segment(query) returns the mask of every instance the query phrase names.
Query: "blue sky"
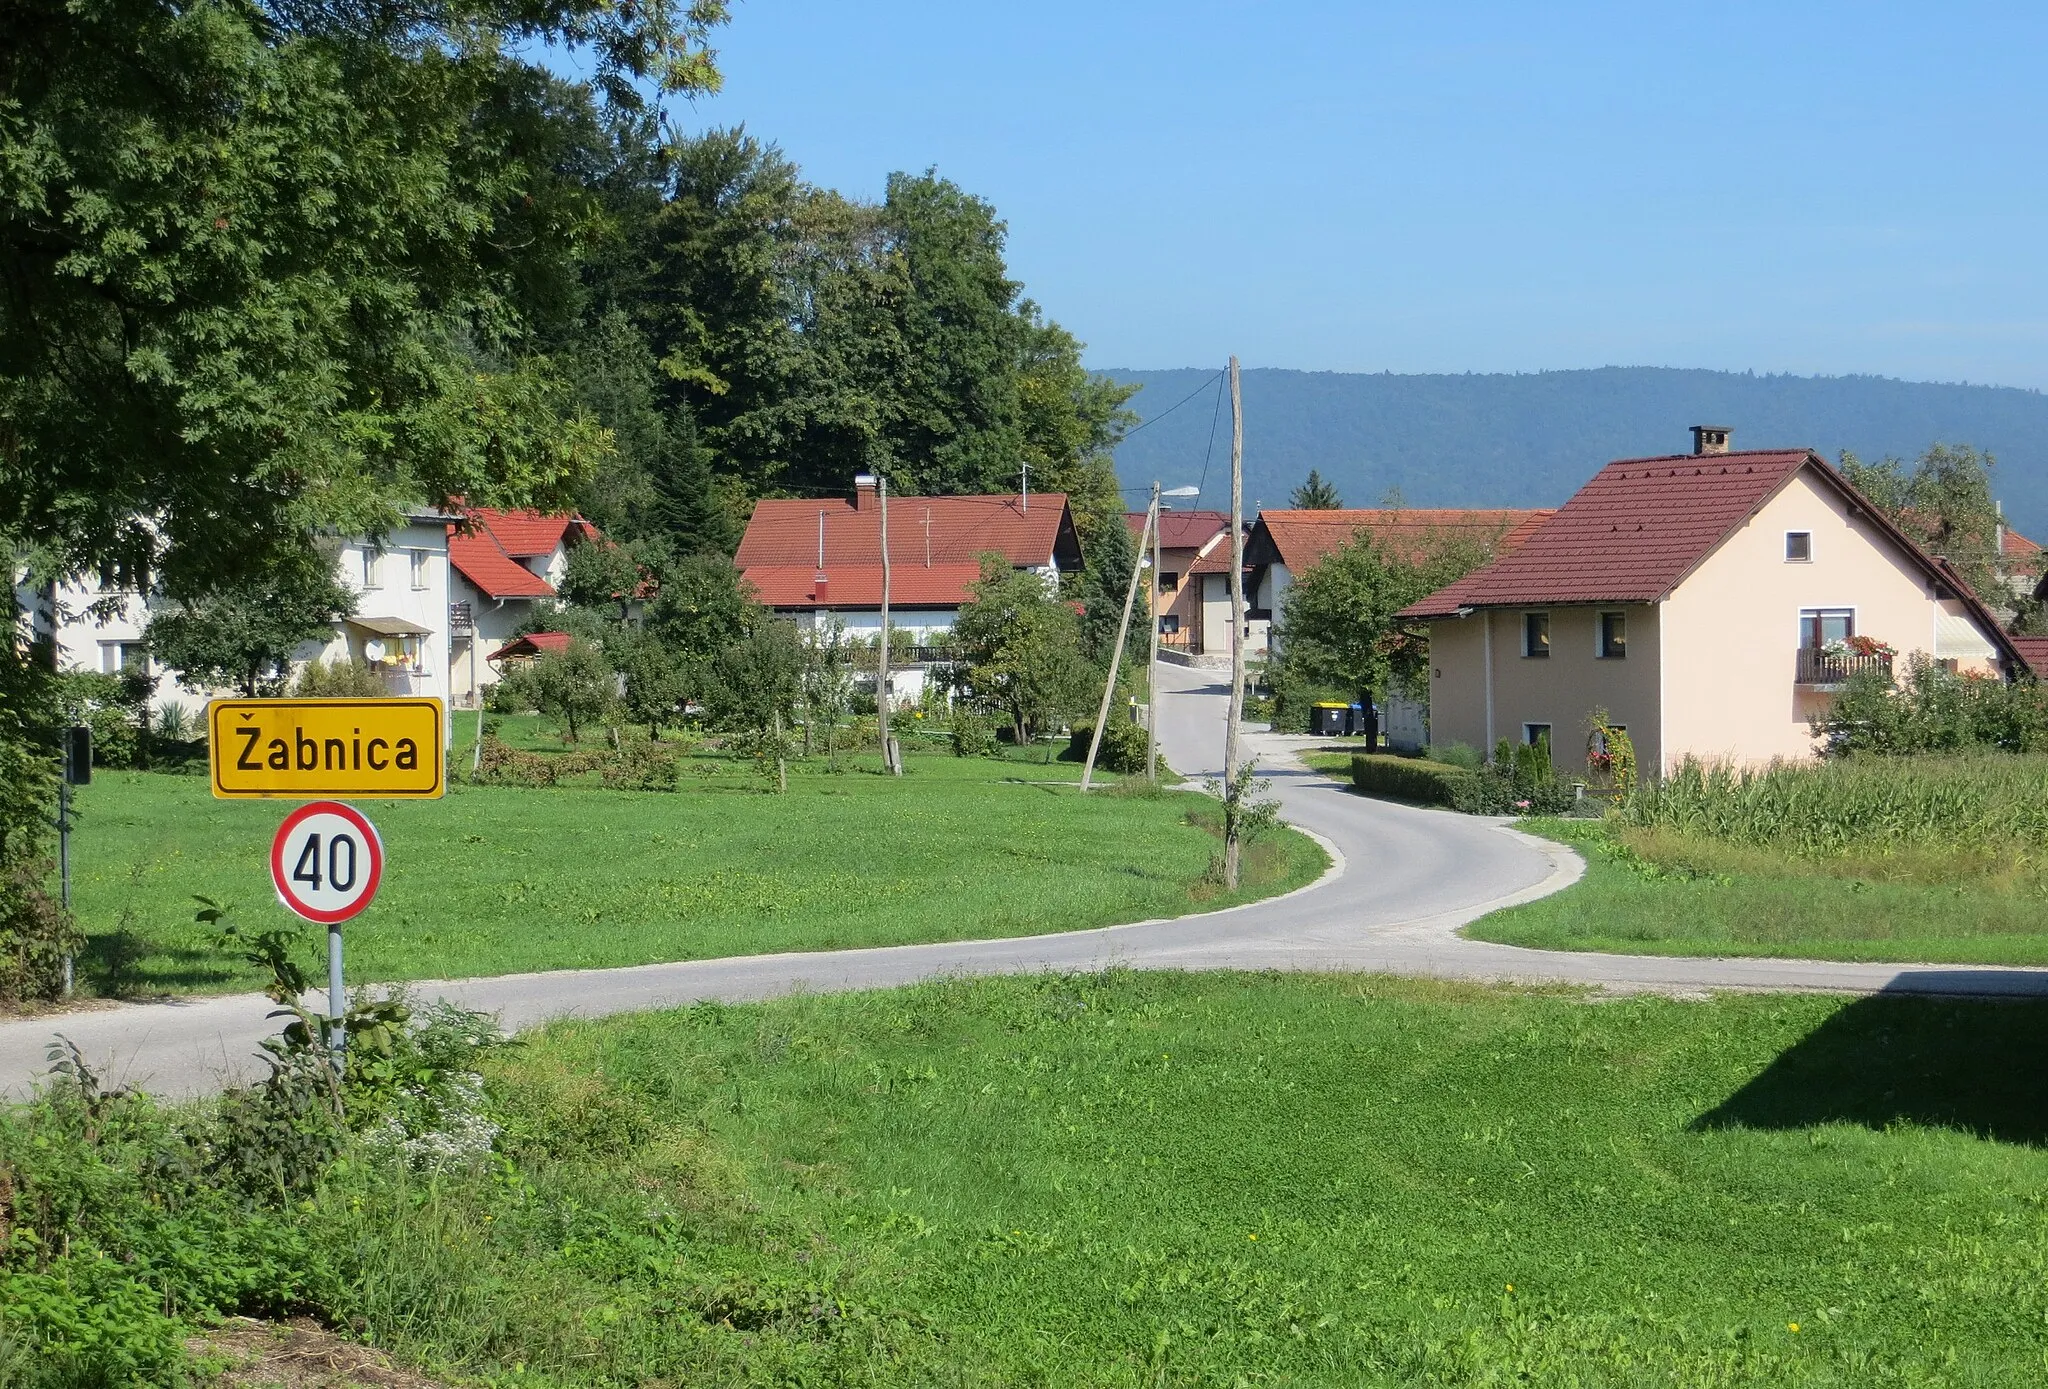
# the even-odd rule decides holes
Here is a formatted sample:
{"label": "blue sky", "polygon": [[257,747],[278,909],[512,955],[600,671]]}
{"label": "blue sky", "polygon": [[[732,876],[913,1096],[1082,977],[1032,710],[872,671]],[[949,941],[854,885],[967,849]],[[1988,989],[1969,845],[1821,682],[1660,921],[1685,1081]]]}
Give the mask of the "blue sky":
{"label": "blue sky", "polygon": [[1160,367],[1215,363],[1234,350],[1249,365],[1361,371],[1498,371],[1637,364],[1908,377],[2048,388],[2048,185],[2040,169],[2048,98],[2048,5],[1946,3],[1404,4],[866,0],[739,0],[720,46],[726,91],[673,112],[686,128],[738,123],[782,146],[814,182],[876,196],[890,170],[932,167],[995,204],[1010,226],[1010,265],[1035,299],[1088,343],[1091,366]]}

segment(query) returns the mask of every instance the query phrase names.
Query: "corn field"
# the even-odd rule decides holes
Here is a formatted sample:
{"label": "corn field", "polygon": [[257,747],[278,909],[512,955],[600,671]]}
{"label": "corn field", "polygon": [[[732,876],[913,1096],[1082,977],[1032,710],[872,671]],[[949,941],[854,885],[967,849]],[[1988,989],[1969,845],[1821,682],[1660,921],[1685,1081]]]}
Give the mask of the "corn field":
{"label": "corn field", "polygon": [[1980,755],[1842,759],[1807,765],[1781,764],[1753,771],[1688,761],[1661,782],[1644,784],[1619,812],[1624,824],[1655,827],[1817,857],[1860,851],[1922,847],[2018,850],[2029,858],[2048,848],[2048,756]]}

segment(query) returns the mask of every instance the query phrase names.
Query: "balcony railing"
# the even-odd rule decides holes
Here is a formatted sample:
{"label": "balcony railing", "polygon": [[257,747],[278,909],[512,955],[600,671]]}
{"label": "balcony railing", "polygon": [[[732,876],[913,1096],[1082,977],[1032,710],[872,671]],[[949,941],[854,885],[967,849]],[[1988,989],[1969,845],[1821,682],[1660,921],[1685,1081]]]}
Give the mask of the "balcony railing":
{"label": "balcony railing", "polygon": [[1878,672],[1890,678],[1893,658],[1888,655],[1837,654],[1811,647],[1800,647],[1797,653],[1796,683],[1800,686],[1822,690],[1837,690],[1845,686],[1856,675],[1867,672]]}

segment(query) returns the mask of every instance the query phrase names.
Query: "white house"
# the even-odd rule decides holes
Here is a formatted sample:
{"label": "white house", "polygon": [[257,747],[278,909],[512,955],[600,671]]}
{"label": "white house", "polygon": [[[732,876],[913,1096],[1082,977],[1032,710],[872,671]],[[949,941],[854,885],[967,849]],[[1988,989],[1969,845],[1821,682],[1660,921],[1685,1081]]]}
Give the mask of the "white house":
{"label": "white house", "polygon": [[517,628],[533,615],[537,605],[553,604],[567,569],[569,552],[577,545],[601,538],[598,529],[580,516],[474,508],[449,535],[447,546],[452,573],[449,618],[451,682],[455,707],[474,707],[482,694],[501,677],[488,658],[511,641]]}

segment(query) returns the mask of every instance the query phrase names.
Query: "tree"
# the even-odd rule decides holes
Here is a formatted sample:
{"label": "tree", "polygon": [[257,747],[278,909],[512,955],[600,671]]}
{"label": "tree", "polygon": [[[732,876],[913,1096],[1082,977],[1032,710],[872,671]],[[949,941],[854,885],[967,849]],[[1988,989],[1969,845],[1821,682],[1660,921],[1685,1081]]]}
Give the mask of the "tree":
{"label": "tree", "polygon": [[1911,468],[1895,456],[1868,465],[1847,449],[1839,457],[1845,478],[1926,550],[1948,561],[1976,594],[1999,607],[2012,607],[1997,539],[2001,518],[1993,493],[1992,473],[1996,459],[1969,446],[1952,446],[1936,443]]}
{"label": "tree", "polygon": [[580,725],[602,717],[615,706],[618,696],[617,674],[599,644],[577,635],[562,650],[546,652],[515,674],[516,686],[540,713],[563,724],[568,742],[579,741]]}
{"label": "tree", "polygon": [[1081,653],[1078,615],[1038,574],[1012,569],[1001,556],[984,556],[980,575],[953,628],[954,643],[966,665],[969,685],[977,693],[1000,702],[1009,713],[1016,742],[1027,745],[1059,722],[1085,709],[1098,689],[1098,674]]}
{"label": "tree", "polygon": [[641,565],[630,548],[604,537],[573,546],[567,554],[564,574],[558,590],[569,603],[601,613],[611,620],[624,621],[629,607],[646,579]]}
{"label": "tree", "polygon": [[281,691],[290,673],[291,654],[305,643],[331,639],[335,621],[355,611],[355,595],[336,579],[331,557],[310,546],[294,552],[274,552],[267,568],[248,573],[201,596],[185,598],[151,616],[144,635],[151,650],[163,664],[179,672],[186,684],[199,687],[233,687],[250,697]]}
{"label": "tree", "polygon": [[1317,469],[1312,468],[1303,483],[1293,490],[1289,503],[1294,509],[1317,510],[1338,510],[1343,508],[1343,502],[1334,485],[1323,479]]}
{"label": "tree", "polygon": [[[1086,547],[1087,564],[1079,578],[1077,595],[1083,608],[1080,618],[1081,650],[1090,661],[1106,670],[1114,647],[1131,576],[1141,557],[1123,514],[1118,511],[1109,525],[1097,527],[1093,538]],[[1127,670],[1142,664],[1148,655],[1149,634],[1144,627],[1141,610],[1144,598],[1135,601],[1123,659]]]}
{"label": "tree", "polygon": [[825,723],[827,759],[832,758],[838,721],[850,707],[853,690],[854,655],[841,622],[834,616],[802,631],[803,648],[802,699],[804,711],[804,752],[810,755],[814,724],[821,720]]}
{"label": "tree", "polygon": [[[719,80],[704,39],[726,17],[722,0],[665,0],[625,7],[594,0],[427,0],[399,7],[288,0],[262,5],[0,0],[0,84],[9,112],[0,127],[0,538],[44,546],[60,575],[92,571],[140,588],[160,569],[171,591],[200,595],[264,569],[320,529],[372,533],[413,502],[560,505],[609,448],[605,430],[576,410],[536,342],[536,331],[575,300],[579,253],[605,231],[575,154],[597,124],[594,107],[635,108],[641,83],[674,93],[712,90]],[[566,84],[519,55],[548,40],[575,42],[594,56],[595,88]]]}
{"label": "tree", "polygon": [[626,630],[615,634],[605,647],[623,681],[622,701],[627,715],[636,722],[647,726],[651,738],[659,741],[661,726],[675,720],[686,692],[686,670],[658,636],[648,632]]}
{"label": "tree", "polygon": [[697,554],[668,565],[658,576],[658,590],[648,609],[645,628],[666,646],[683,672],[685,695],[703,699],[713,658],[741,637],[758,619],[761,611],[739,571],[725,555]]}
{"label": "tree", "polygon": [[1385,695],[1392,687],[1418,684],[1427,662],[1427,639],[1405,632],[1393,617],[1399,610],[1491,560],[1493,546],[1458,536],[1438,536],[1414,559],[1393,554],[1375,540],[1371,530],[1361,529],[1351,541],[1296,578],[1283,599],[1280,629],[1280,662],[1288,676],[1318,682],[1368,697]]}
{"label": "tree", "polygon": [[793,622],[759,612],[742,636],[719,652],[711,664],[704,690],[705,704],[714,724],[749,736],[758,757],[774,765],[778,792],[786,789],[787,726],[801,701],[805,651]]}

